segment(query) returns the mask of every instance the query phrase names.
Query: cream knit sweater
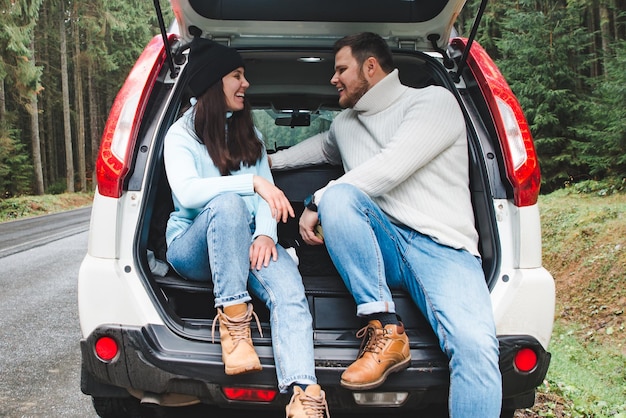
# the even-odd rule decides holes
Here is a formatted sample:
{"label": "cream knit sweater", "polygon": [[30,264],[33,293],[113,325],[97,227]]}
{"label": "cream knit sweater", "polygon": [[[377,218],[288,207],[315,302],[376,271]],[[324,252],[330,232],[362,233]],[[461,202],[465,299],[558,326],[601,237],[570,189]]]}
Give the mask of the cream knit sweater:
{"label": "cream knit sweater", "polygon": [[318,204],[322,201],[325,189],[335,184],[346,183],[354,185],[372,198],[394,223],[406,225],[444,245],[459,249],[465,249],[475,255],[479,255],[469,188],[468,153],[464,116],[454,96],[443,87],[433,86],[417,89],[402,85],[395,70],[372,88],[350,109],[346,109],[335,118],[329,131],[312,137],[301,143],[271,156],[272,169],[281,170],[322,163],[343,164],[346,173],[315,193]]}

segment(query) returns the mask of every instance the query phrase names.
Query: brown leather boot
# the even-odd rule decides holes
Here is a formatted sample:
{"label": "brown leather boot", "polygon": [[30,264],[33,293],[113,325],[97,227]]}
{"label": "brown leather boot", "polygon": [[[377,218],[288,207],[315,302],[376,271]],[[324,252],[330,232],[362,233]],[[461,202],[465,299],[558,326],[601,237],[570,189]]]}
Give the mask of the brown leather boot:
{"label": "brown leather boot", "polygon": [[358,359],[348,367],[341,376],[341,385],[351,390],[364,390],[376,388],[382,384],[390,373],[402,370],[409,366],[411,357],[408,338],[401,323],[397,325],[389,324],[383,328],[379,320],[370,320],[368,325],[357,332],[357,337],[365,337]]}
{"label": "brown leather boot", "polygon": [[218,307],[217,314],[214,320],[212,330],[212,338],[214,335],[215,325],[219,320],[219,325],[220,339],[222,351],[222,357],[225,367],[225,373],[228,375],[233,375],[257,371],[262,369],[259,358],[254,349],[251,337],[250,324],[253,316],[256,320],[260,332],[260,324],[251,304],[244,303],[225,307],[223,311]]}
{"label": "brown leather boot", "polygon": [[306,391],[298,386],[294,386],[294,392],[289,404],[286,407],[286,418],[330,418],[330,416],[324,392],[318,384],[307,385]]}

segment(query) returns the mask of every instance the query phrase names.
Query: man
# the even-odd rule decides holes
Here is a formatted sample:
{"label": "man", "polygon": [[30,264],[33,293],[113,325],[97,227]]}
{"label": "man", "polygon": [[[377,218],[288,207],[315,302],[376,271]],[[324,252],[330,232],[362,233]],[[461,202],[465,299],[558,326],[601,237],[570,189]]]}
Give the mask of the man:
{"label": "man", "polygon": [[[335,73],[330,81],[339,91],[339,104],[345,109],[333,122],[329,131],[272,156],[272,168],[284,169],[322,162],[343,163],[345,174],[307,198],[298,226],[304,241],[311,245],[326,244],[331,257],[357,304],[357,315],[368,319],[368,325],[361,333],[367,340],[357,360],[342,373],[341,385],[354,390],[373,389],[382,384],[390,373],[402,370],[410,365],[409,341],[396,314],[390,288],[404,288],[430,323],[449,359],[450,376],[449,411],[452,417],[499,417],[501,403],[501,377],[498,366],[498,346],[489,295],[481,265],[469,188],[469,165],[464,116],[454,96],[445,88],[433,86],[415,90],[401,84],[388,46],[380,36],[372,33],[361,33],[343,38],[335,43]],[[319,233],[318,222],[323,226],[323,236]]]}

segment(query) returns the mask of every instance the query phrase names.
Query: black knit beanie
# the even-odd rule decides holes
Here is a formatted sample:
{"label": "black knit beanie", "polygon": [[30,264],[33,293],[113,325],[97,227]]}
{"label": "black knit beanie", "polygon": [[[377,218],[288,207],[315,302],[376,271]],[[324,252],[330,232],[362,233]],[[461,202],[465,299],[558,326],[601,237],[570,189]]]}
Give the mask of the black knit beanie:
{"label": "black knit beanie", "polygon": [[244,67],[244,63],[242,58],[236,50],[225,46],[211,40],[203,38],[197,38],[192,41],[188,56],[187,73],[188,85],[193,97],[199,97],[210,87],[232,71],[240,67]]}

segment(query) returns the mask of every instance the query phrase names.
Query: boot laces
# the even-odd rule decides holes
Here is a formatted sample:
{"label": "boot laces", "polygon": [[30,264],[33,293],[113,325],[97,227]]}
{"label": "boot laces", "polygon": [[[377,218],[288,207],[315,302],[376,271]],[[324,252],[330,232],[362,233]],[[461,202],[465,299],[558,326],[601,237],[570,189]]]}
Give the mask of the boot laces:
{"label": "boot laces", "polygon": [[361,344],[360,351],[360,357],[366,352],[370,352],[376,354],[380,352],[385,346],[390,338],[390,332],[384,328],[378,328],[371,326],[369,324],[359,330],[356,335],[357,338],[364,338]]}
{"label": "boot laces", "polygon": [[222,310],[218,308],[218,312],[214,318],[211,331],[212,341],[214,343],[215,328],[218,322],[222,322],[226,327],[230,336],[232,337],[234,346],[238,345],[240,341],[247,340],[249,339],[250,323],[254,316],[260,336],[263,337],[261,326],[257,315],[252,309],[252,305],[248,305],[248,310],[245,314],[235,318],[231,318],[224,314]]}
{"label": "boot laces", "polygon": [[[327,403],[325,398],[325,394],[322,392],[319,397],[306,394],[304,390],[293,394],[289,404],[289,408],[296,402],[298,398],[303,407],[305,413],[307,417],[322,418],[326,417],[330,418],[330,415]],[[289,409],[287,415],[289,416]]]}

